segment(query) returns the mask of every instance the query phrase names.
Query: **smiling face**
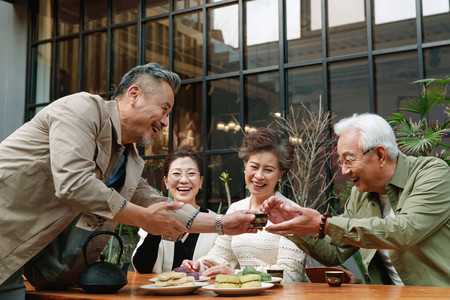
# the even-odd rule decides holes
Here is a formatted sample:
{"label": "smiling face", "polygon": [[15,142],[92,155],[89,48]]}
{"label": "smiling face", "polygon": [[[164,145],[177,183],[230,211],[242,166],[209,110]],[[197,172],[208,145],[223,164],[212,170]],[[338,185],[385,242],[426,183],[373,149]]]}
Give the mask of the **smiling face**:
{"label": "smiling face", "polygon": [[158,89],[146,95],[143,89],[136,85],[129,88],[127,102],[118,102],[121,104],[125,103],[127,107],[121,111],[122,139],[124,144],[129,143],[136,143],[142,146],[150,146],[152,138],[165,127],[168,126],[168,117],[174,104],[174,94],[172,89],[167,82],[162,81]]}
{"label": "smiling face", "polygon": [[[352,162],[352,166],[348,167],[344,164],[342,167],[342,174],[348,176],[359,192],[372,192],[383,193],[385,184],[384,176],[382,173],[377,155],[377,148],[359,157]],[[365,152],[359,147],[359,132],[355,130],[348,130],[339,137],[337,148],[340,161],[350,160],[360,155]]]}
{"label": "smiling face", "polygon": [[166,187],[176,202],[181,202],[192,205],[196,208],[195,199],[203,181],[203,176],[201,176],[195,161],[189,157],[182,157],[174,160],[170,165],[167,177],[164,175],[164,180]]}
{"label": "smiling face", "polygon": [[274,152],[266,151],[258,151],[260,152],[255,152],[250,155],[248,160],[245,164],[245,182],[253,198],[259,202],[265,200],[274,194],[276,185],[278,181],[283,175],[279,167],[279,161],[278,157]]}

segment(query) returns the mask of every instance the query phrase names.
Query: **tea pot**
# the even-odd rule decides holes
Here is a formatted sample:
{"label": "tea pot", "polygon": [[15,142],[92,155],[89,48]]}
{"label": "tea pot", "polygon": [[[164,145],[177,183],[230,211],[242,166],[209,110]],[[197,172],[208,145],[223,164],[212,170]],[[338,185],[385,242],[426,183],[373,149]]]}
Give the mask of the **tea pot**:
{"label": "tea pot", "polygon": [[[121,237],[110,231],[98,231],[91,234],[86,241],[83,248],[84,258],[87,268],[82,271],[78,279],[78,285],[84,290],[89,293],[102,294],[116,292],[128,283],[126,273],[129,264],[124,264],[124,271],[118,266],[123,253],[123,243]],[[112,235],[119,241],[120,247],[120,253],[118,257],[117,264],[113,264],[105,261],[103,253],[100,257],[102,260],[89,265],[87,261],[86,251],[89,241],[96,236],[101,234],[107,234]]]}

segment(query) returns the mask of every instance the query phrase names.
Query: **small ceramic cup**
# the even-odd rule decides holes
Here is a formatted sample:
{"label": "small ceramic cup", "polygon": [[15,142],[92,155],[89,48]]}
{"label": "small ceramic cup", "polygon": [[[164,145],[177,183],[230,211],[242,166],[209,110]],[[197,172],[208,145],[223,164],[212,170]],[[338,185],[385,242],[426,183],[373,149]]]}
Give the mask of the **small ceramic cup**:
{"label": "small ceramic cup", "polygon": [[278,277],[283,278],[283,269],[267,269],[266,272],[267,273],[271,275],[273,277]]}
{"label": "small ceramic cup", "polygon": [[327,282],[329,286],[335,287],[339,287],[342,284],[344,276],[344,272],[342,271],[327,271],[325,272],[326,282]]}
{"label": "small ceramic cup", "polygon": [[252,222],[252,223],[256,228],[260,228],[265,226],[267,223],[267,214],[255,214],[255,218]]}

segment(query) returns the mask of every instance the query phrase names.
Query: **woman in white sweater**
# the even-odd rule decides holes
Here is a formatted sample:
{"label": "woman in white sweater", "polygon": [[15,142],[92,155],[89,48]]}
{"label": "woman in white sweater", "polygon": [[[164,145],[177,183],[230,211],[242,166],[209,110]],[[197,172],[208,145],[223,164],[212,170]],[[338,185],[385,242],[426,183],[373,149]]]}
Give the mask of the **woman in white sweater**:
{"label": "woman in white sweater", "polygon": [[[132,257],[132,262],[135,269],[140,273],[156,273],[167,272],[180,265],[184,259],[196,259],[207,254],[217,237],[217,233],[190,233],[184,237],[182,241],[175,242],[164,240],[159,236],[151,235],[141,229],[139,231],[140,239]],[[168,155],[163,166],[164,181],[167,189],[172,196],[175,202],[182,202],[193,206],[203,212],[212,212],[200,207],[196,202],[196,197],[203,181],[203,163],[201,158],[197,152],[190,150],[182,149],[178,149]]]}
{"label": "woman in white sweater", "polygon": [[[309,281],[305,273],[305,253],[298,248],[294,243],[284,237],[261,230],[254,234],[245,234],[234,236],[222,235],[217,238],[213,247],[208,254],[196,260],[185,260],[182,265],[192,271],[198,271],[204,276],[214,277],[218,274],[234,274],[238,270],[248,266],[264,272],[268,269],[284,269],[283,281]],[[277,190],[278,182],[292,165],[294,158],[294,151],[293,147],[286,138],[274,130],[267,128],[260,128],[257,132],[246,134],[239,152],[239,157],[243,160],[245,168],[245,182],[251,195],[247,198],[234,203],[229,207],[227,214],[238,210],[246,209],[261,211],[263,202],[271,196],[275,195],[283,197]],[[286,199],[295,205],[295,203]]]}

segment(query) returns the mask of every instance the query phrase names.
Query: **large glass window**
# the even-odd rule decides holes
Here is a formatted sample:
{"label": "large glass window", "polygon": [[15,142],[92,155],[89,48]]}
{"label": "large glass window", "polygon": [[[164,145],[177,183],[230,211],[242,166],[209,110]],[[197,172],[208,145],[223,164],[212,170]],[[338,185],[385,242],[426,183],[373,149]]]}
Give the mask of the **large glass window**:
{"label": "large glass window", "polygon": [[[138,64],[156,62],[179,74],[182,80],[168,126],[154,137],[151,146],[138,149],[147,161],[144,177],[153,185],[162,191],[162,163],[169,152],[179,147],[187,147],[198,150],[208,165],[203,196],[203,206],[217,208],[219,203],[226,203],[225,188],[219,177],[223,171],[228,171],[233,179],[230,183],[233,202],[246,196],[242,173],[242,163],[235,152],[240,146],[244,134],[265,126],[274,126],[275,115],[287,116],[290,107],[299,108],[303,105],[313,113],[317,112],[320,99],[326,108],[335,114],[334,122],[353,113],[375,112],[384,117],[396,112],[402,100],[418,94],[421,85],[410,83],[423,77],[442,78],[450,74],[450,3],[445,0],[373,0],[162,0],[37,0],[30,2],[30,33],[26,115],[28,120],[45,106],[60,97],[80,91],[86,91],[110,99],[125,72]],[[441,109],[430,112],[431,119],[445,119]],[[422,36],[418,38],[416,24],[421,24]],[[336,139],[330,127],[329,135],[334,143]],[[339,177],[335,184],[344,183]]]}

